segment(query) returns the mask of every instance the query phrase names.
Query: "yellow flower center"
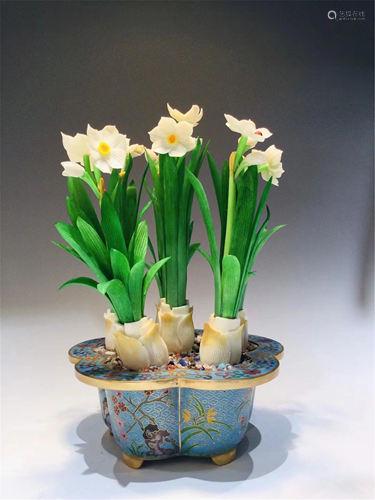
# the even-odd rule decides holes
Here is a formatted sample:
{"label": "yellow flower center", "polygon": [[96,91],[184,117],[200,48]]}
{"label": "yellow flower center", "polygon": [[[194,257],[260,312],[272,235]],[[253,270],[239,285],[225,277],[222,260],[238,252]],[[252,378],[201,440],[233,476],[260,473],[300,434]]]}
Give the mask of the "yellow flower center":
{"label": "yellow flower center", "polygon": [[177,136],[174,134],[169,134],[167,137],[167,139],[168,143],[172,145],[177,143],[178,141]]}
{"label": "yellow flower center", "polygon": [[98,150],[100,154],[105,156],[109,154],[110,152],[110,147],[107,143],[103,142],[100,142],[99,147],[98,145]]}

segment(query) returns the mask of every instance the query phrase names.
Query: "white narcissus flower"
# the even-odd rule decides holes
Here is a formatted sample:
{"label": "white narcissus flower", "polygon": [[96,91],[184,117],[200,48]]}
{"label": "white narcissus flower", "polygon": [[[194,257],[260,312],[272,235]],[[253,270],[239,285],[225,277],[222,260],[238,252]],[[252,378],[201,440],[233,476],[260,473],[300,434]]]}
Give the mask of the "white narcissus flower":
{"label": "white narcissus flower", "polygon": [[70,177],[81,177],[85,173],[85,169],[79,164],[74,162],[68,161],[64,162],[61,162],[61,166],[62,165],[64,169],[62,173],[63,176]]}
{"label": "white narcissus flower", "polygon": [[192,137],[193,129],[193,125],[184,121],[178,123],[172,118],[166,117],[162,117],[157,126],[151,131],[149,133],[152,144],[152,150],[157,153],[162,154],[168,154],[172,157],[180,157],[193,149],[196,145],[196,139]]}
{"label": "white narcissus flower", "polygon": [[115,348],[118,355],[125,366],[133,370],[139,370],[153,366],[162,366],[169,362],[168,349],[159,332],[159,325],[152,320],[145,317],[139,321],[132,323],[125,323],[123,330],[119,330],[114,333]]}
{"label": "white narcissus flower", "polygon": [[127,155],[131,154],[132,158],[134,158],[140,156],[144,153],[146,149],[145,146],[137,144],[134,144],[129,146],[127,151]]}
{"label": "white narcissus flower", "polygon": [[167,304],[165,298],[159,300],[159,303],[157,307],[157,314],[160,327],[160,333],[167,346],[170,353],[187,353],[191,350],[195,337],[193,319],[192,321],[193,308],[189,306],[189,302],[184,306],[171,308],[169,304]]}
{"label": "white narcissus flower", "polygon": [[258,169],[262,177],[266,182],[272,177],[272,184],[278,187],[279,183],[278,180],[284,172],[282,167],[281,158],[283,151],[278,149],[272,144],[266,151],[262,152],[254,150],[253,153],[261,153],[266,156],[266,160],[265,165],[263,165]]}
{"label": "white narcissus flower", "polygon": [[127,151],[128,149],[130,140],[124,135],[120,134],[114,126],[107,127],[99,131],[88,125],[87,130],[87,136],[89,153],[93,164],[103,173],[111,173],[112,169],[122,169],[125,163]]}
{"label": "white narcissus flower", "polygon": [[169,104],[167,104],[168,109],[170,116],[178,122],[184,121],[189,123],[193,125],[194,127],[197,126],[203,115],[203,108],[200,109],[198,105],[193,105],[188,112],[184,114],[176,109],[171,108]]}
{"label": "white narcissus flower", "polygon": [[83,134],[77,134],[73,137],[62,133],[61,132],[63,145],[71,162],[83,162],[83,157],[89,154],[87,142],[87,136]]}
{"label": "white narcissus flower", "polygon": [[267,159],[267,158],[264,152],[259,151],[255,150],[252,150],[252,152],[248,154],[248,155],[244,157],[240,164],[241,169],[251,165],[262,165],[266,163]]}
{"label": "white narcissus flower", "polygon": [[268,129],[264,128],[258,128],[257,130],[255,123],[251,120],[238,120],[231,115],[225,114],[225,117],[227,121],[226,125],[230,130],[248,138],[246,145],[250,147],[255,146],[257,142],[264,142],[265,139],[269,138],[272,134]]}
{"label": "white narcissus flower", "polygon": [[204,329],[200,346],[200,359],[203,364],[213,364],[218,365],[222,363],[229,364],[235,364],[240,362],[242,352],[243,338],[242,332],[244,327],[239,318],[232,319],[217,317],[213,313],[210,317],[209,322],[204,324]]}
{"label": "white narcissus flower", "polygon": [[[87,135],[78,133],[74,137],[61,133],[62,137],[63,145],[66,151],[71,162],[77,162],[82,163],[84,155],[89,155],[89,152]],[[103,128],[111,134],[117,134],[119,133],[116,127],[112,125],[108,125]]]}

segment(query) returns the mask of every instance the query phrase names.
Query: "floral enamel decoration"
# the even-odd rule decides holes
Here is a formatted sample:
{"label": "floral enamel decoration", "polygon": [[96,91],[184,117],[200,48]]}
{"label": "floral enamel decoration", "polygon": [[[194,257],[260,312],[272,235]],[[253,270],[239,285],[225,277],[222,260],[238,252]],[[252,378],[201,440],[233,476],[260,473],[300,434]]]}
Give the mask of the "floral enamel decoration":
{"label": "floral enamel decoration", "polygon": [[238,133],[242,136],[247,137],[246,145],[250,147],[254,147],[258,142],[264,142],[265,139],[269,138],[272,134],[268,129],[264,128],[256,128],[255,123],[251,120],[239,120],[228,114],[224,114],[227,121],[226,126],[234,132]]}
{"label": "floral enamel decoration", "polygon": [[253,150],[253,154],[261,154],[265,156],[265,160],[264,164],[259,164],[262,166],[258,170],[261,174],[262,178],[267,182],[272,178],[272,184],[278,187],[279,183],[278,180],[284,172],[282,167],[281,158],[283,151],[278,149],[273,145],[263,152]]}
{"label": "floral enamel decoration", "polygon": [[195,148],[196,144],[196,139],[192,137],[193,131],[193,125],[187,122],[183,121],[177,123],[173,118],[166,117],[162,117],[159,122],[157,127],[149,132],[150,138],[152,142],[152,150],[157,153],[162,154],[168,154],[172,157],[180,157],[184,155]]}
{"label": "floral enamel decoration", "polygon": [[198,125],[198,122],[202,119],[203,115],[203,109],[197,105],[193,105],[190,110],[186,114],[182,113],[176,109],[171,108],[171,107],[168,103],[167,106],[170,116],[178,122],[184,121],[189,123],[193,125],[194,127]]}

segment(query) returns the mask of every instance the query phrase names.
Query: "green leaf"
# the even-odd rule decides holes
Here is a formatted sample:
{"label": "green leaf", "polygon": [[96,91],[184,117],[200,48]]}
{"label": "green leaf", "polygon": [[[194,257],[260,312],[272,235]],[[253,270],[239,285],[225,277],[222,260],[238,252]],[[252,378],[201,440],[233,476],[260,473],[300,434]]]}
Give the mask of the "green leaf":
{"label": "green leaf", "polygon": [[137,220],[136,227],[138,227],[141,222],[142,219],[144,215],[150,206],[151,206],[152,202],[153,201],[149,201],[141,211],[139,215]]}
{"label": "green leaf", "polygon": [[94,167],[94,173],[95,179],[97,184],[99,184],[100,180],[102,176],[102,172],[95,166]]}
{"label": "green leaf", "polygon": [[207,260],[210,265],[210,266],[213,271],[213,265],[211,256],[206,252],[203,249],[199,248],[196,250]]}
{"label": "green leaf", "polygon": [[199,416],[203,415],[205,412],[204,408],[202,404],[197,397],[193,396],[191,396],[194,401],[196,402],[200,409],[200,411]]}
{"label": "green leaf", "polygon": [[221,225],[220,253],[220,263],[224,255],[225,238],[226,234],[227,214],[228,204],[229,182],[229,166],[228,162],[224,162],[222,169],[221,180],[221,200],[222,210],[220,215]]}
{"label": "green leaf", "polygon": [[90,220],[86,216],[84,212],[80,208],[71,198],[67,197],[66,198],[66,206],[69,217],[73,225],[76,226],[76,222],[78,217],[80,217],[87,222],[91,224]]}
{"label": "green leaf", "polygon": [[219,256],[216,239],[214,226],[207,198],[203,187],[201,183],[191,172],[187,170],[186,173],[194,189],[201,211],[203,219],[205,224],[211,252],[211,266],[214,274],[215,290],[215,314],[220,316],[221,294],[221,286],[220,267]]}
{"label": "green leaf", "polygon": [[167,257],[152,265],[147,272],[143,279],[143,285],[142,290],[143,288],[142,297],[142,312],[144,309],[145,303],[149,287],[153,279],[157,274],[159,270],[170,258],[171,257]]}
{"label": "green leaf", "polygon": [[84,186],[79,178],[68,177],[67,183],[71,199],[76,203],[90,221],[92,225],[102,239],[104,240],[104,237],[99,220],[95,210]]}
{"label": "green leaf", "polygon": [[188,257],[188,263],[189,265],[190,261],[194,255],[195,253],[198,249],[200,245],[200,243],[194,243],[189,246]]}
{"label": "green leaf", "polygon": [[222,317],[227,318],[237,318],[237,311],[235,310],[235,306],[238,294],[241,275],[241,268],[238,259],[232,255],[228,255],[223,258],[222,265]]}
{"label": "green leaf", "polygon": [[165,250],[166,255],[171,257],[166,267],[166,278],[167,282],[166,291],[166,301],[172,307],[181,306],[182,304],[178,303],[178,273],[179,269],[178,250],[178,234],[179,212],[179,203],[177,187],[177,173],[175,160],[167,155],[164,160],[163,171],[164,207]]}
{"label": "green leaf", "polygon": [[125,243],[124,237],[120,220],[117,213],[112,201],[108,193],[104,191],[101,204],[101,211],[102,219],[101,223],[102,227],[105,237],[107,245],[107,249],[109,250],[113,249],[117,250],[127,256],[127,249]]}
{"label": "green leaf", "polygon": [[111,302],[114,310],[120,323],[126,323],[134,321],[131,301],[130,300],[129,295],[124,284],[118,279],[114,279],[100,284],[96,288],[104,295],[108,295]]}
{"label": "green leaf", "polygon": [[52,241],[53,244],[62,249],[66,251],[83,262],[83,260],[82,259],[74,249],[70,247],[59,243],[54,241]]}
{"label": "green leaf", "polygon": [[191,221],[189,225],[188,238],[188,243],[190,246],[192,234],[193,233],[194,221]]}
{"label": "green leaf", "polygon": [[143,316],[142,303],[142,291],[143,277],[145,266],[145,260],[140,260],[132,267],[130,271],[129,282],[129,294],[132,306],[133,311],[134,321],[140,320]]}
{"label": "green leaf", "polygon": [[207,157],[211,174],[212,179],[214,186],[217,201],[220,218],[222,217],[222,190],[221,179],[219,171],[210,153],[208,151],[207,153]]}
{"label": "green leaf", "polygon": [[193,425],[181,429],[181,434],[190,430],[199,430],[204,433],[210,438],[213,443],[215,443],[214,439],[213,438],[208,430],[206,430],[203,426]]}
{"label": "green leaf", "polygon": [[126,245],[129,249],[129,244],[132,236],[134,232],[136,226],[137,216],[137,190],[133,180],[130,185],[126,189],[126,193],[125,204],[124,209],[122,215],[122,226],[125,238]]}
{"label": "green leaf", "polygon": [[121,252],[113,248],[110,251],[110,257],[113,274],[114,278],[120,280],[124,284],[127,289],[128,287],[129,278],[130,274],[130,268],[128,260],[126,256]]}
{"label": "green leaf", "polygon": [[214,423],[217,424],[223,425],[225,426],[232,431],[233,431],[233,427],[231,425],[221,421],[219,421],[215,419]]}
{"label": "green leaf", "polygon": [[[147,164],[143,173],[139,189],[138,197],[137,202],[137,209],[136,211],[138,215],[140,205],[141,197],[143,189],[143,187],[145,183],[146,176],[149,168],[149,164]],[[146,209],[147,210],[148,206]]]}
{"label": "green leaf", "polygon": [[148,238],[148,247],[150,250],[152,256],[155,262],[157,261],[157,260],[154,248],[152,242],[150,238]]}
{"label": "green leaf", "polygon": [[133,167],[133,159],[131,155],[129,155],[128,158],[125,163],[126,164],[125,173],[124,177],[123,178],[124,185],[127,186],[129,177]]}
{"label": "green leaf", "polygon": [[107,192],[111,197],[120,180],[119,171],[118,169],[113,169],[110,175],[107,190]]}
{"label": "green leaf", "polygon": [[183,453],[187,453],[191,451],[194,447],[198,446],[201,443],[194,443],[183,450]]}
{"label": "green leaf", "polygon": [[[192,437],[201,433],[201,430],[196,430],[192,432],[184,437],[181,441],[181,448],[185,445],[187,441],[191,439]],[[196,445],[192,445],[192,446],[196,446],[198,443],[194,444]],[[189,448],[191,448],[190,446]]]}
{"label": "green leaf", "polygon": [[55,226],[57,230],[65,241],[76,251],[79,256],[84,262],[92,271],[100,281],[108,281],[106,276],[99,266],[97,262],[88,252],[87,248],[83,239],[78,229],[67,224],[58,222]]}
{"label": "green leaf", "polygon": [[241,281],[239,289],[239,293],[237,299],[236,305],[236,309],[239,310],[243,303],[246,286],[247,276],[248,270],[251,270],[252,262],[253,246],[255,242],[257,234],[256,232],[262,212],[266,202],[269,192],[271,188],[272,180],[272,176],[267,183],[263,191],[254,219],[254,221],[252,226],[250,243],[247,249],[247,253],[245,261],[244,269],[241,276]]}
{"label": "green leaf", "polygon": [[[253,262],[259,253],[262,248],[268,239],[276,232],[280,229],[286,226],[287,225],[279,225],[271,230],[268,234],[266,234],[258,244],[255,250],[254,257]],[[255,274],[254,271],[253,273],[249,273],[251,274]]]}
{"label": "green leaf", "polygon": [[70,280],[64,283],[64,284],[59,287],[59,291],[60,290],[70,285],[81,285],[96,289],[94,290],[97,290],[97,285],[100,284],[96,281],[90,278],[84,277],[79,277]]}
{"label": "green leaf", "polygon": [[98,234],[93,227],[82,219],[78,217],[77,220],[77,227],[90,254],[93,255],[100,268],[107,278],[108,279],[112,278],[112,274],[109,257],[109,253],[102,240]]}
{"label": "green leaf", "polygon": [[146,221],[142,221],[138,226],[135,234],[134,243],[134,247],[133,258],[132,263],[133,265],[142,260],[145,260],[146,255],[148,246],[148,229]]}
{"label": "green leaf", "polygon": [[247,252],[250,243],[252,232],[252,228],[257,200],[258,175],[257,166],[250,167],[241,174],[237,182],[237,197],[230,248],[229,254],[237,257],[241,267],[241,272],[248,271],[244,269]]}

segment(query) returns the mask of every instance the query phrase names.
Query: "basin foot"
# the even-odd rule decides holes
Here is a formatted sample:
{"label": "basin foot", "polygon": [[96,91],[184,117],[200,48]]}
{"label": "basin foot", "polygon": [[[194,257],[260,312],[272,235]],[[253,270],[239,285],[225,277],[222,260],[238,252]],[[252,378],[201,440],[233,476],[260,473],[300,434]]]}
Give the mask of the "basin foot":
{"label": "basin foot", "polygon": [[142,465],[144,460],[143,459],[127,455],[128,454],[122,453],[122,457],[124,462],[127,466],[131,468],[136,469],[140,468]]}
{"label": "basin foot", "polygon": [[236,448],[234,449],[222,454],[212,456],[211,458],[212,460],[215,464],[220,466],[225,465],[231,462],[235,459],[236,452]]}

